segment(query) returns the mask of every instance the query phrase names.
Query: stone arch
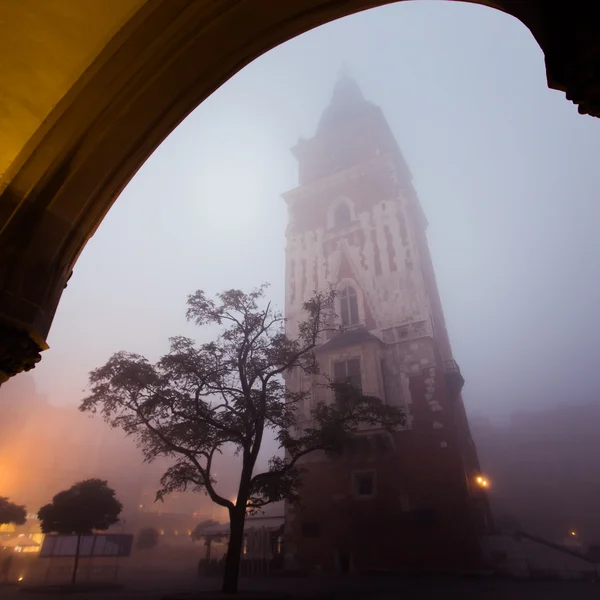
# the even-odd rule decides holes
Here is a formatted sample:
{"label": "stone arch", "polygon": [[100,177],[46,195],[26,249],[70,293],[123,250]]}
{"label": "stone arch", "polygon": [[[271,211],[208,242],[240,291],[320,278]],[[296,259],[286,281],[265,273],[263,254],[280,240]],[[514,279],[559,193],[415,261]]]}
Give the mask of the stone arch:
{"label": "stone arch", "polygon": [[329,206],[327,214],[327,228],[330,229],[341,227],[351,222],[356,220],[356,216],[354,204],[352,201],[344,197],[337,197]]}
{"label": "stone arch", "polygon": [[[217,88],[255,58],[279,44],[317,26],[366,9],[388,4],[394,0],[291,0],[275,3],[268,0],[225,1],[217,4],[179,0],[131,0],[132,8],[113,31],[107,31],[100,46],[90,50],[92,59],[73,85],[65,85],[60,97],[37,122],[37,127],[0,178],[0,382],[38,362],[62,293],[78,257],[123,188],[158,145],[195,108]],[[580,112],[600,116],[600,98],[596,92],[600,76],[596,76],[598,36],[593,26],[599,9],[591,2],[586,11],[563,0],[553,3],[540,3],[533,0],[481,0],[476,2],[513,15],[529,29],[544,52],[549,86],[567,92],[567,97],[578,104]],[[48,23],[48,43],[60,40],[60,31],[51,31]],[[3,79],[1,85],[10,85],[10,79]]]}

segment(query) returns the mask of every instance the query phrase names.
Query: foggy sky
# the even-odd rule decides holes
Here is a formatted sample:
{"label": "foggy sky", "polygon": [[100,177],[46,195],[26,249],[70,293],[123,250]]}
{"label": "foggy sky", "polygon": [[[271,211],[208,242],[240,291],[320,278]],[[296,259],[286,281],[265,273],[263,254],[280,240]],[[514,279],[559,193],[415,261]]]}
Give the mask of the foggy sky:
{"label": "foggy sky", "polygon": [[88,372],[120,349],[139,352],[154,360],[168,348],[168,336],[198,331],[184,321],[186,295],[201,287],[211,294],[230,287],[250,288],[269,280],[271,297],[283,307],[285,206],[280,194],[297,185],[296,163],[289,150],[300,136],[311,137],[329,98],[340,66],[345,60],[368,100],[382,107],[413,174],[414,183],[430,223],[428,235],[454,353],[466,379],[464,397],[469,412],[499,416],[515,410],[597,397],[600,380],[597,336],[600,304],[599,261],[600,120],[580,116],[563,94],[546,88],[543,54],[527,29],[518,20],[491,9],[463,3],[403,3],[366,12],[322,27],[282,45],[252,63],[209,98],[176,129],[134,177],[83,252],[61,301],[48,341],[51,346],[34,372],[37,388],[56,404],[76,404],[82,399]]}

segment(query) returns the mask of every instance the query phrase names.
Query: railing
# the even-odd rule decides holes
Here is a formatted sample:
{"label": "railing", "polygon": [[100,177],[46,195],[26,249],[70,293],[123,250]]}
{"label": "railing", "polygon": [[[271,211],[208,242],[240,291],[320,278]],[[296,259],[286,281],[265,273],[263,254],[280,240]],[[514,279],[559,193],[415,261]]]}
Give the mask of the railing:
{"label": "railing", "polygon": [[445,373],[451,374],[456,373],[456,374],[460,374],[460,369],[457,362],[454,360],[448,360],[443,362],[443,369]]}
{"label": "railing", "polygon": [[460,371],[460,368],[455,360],[443,361],[443,368],[446,381],[451,395],[454,396],[462,391],[464,384],[464,379]]}
{"label": "railing", "polygon": [[[245,577],[264,576],[283,570],[283,554],[281,553],[271,558],[264,558],[254,559],[242,558],[240,564],[240,575]],[[219,560],[213,559],[200,559],[198,566],[198,575],[203,576],[221,576],[224,571],[224,558]]]}

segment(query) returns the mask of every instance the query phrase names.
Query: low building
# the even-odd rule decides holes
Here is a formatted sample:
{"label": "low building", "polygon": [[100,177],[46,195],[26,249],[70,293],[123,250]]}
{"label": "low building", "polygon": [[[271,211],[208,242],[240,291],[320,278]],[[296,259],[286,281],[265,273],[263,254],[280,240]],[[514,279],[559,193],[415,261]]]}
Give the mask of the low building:
{"label": "low building", "polygon": [[600,436],[597,431],[600,420],[600,402],[582,404],[570,404],[542,410],[515,413],[507,425],[496,425],[487,419],[471,418],[472,435],[477,445],[482,466],[491,479],[490,501],[498,522],[515,521],[520,529],[551,542],[583,549],[600,540],[600,465],[594,458],[600,456]]}

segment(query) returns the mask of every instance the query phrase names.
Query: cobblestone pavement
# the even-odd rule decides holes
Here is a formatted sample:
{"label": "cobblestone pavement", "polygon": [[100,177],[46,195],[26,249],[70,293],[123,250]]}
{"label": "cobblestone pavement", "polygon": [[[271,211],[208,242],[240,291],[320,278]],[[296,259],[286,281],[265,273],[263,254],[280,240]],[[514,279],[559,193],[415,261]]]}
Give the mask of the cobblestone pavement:
{"label": "cobblestone pavement", "polygon": [[[266,590],[288,594],[292,598],[302,600],[390,600],[405,599],[484,600],[600,600],[600,584],[576,582],[556,582],[510,581],[490,579],[424,579],[390,578],[356,578],[343,580],[321,579],[270,579],[241,581],[240,590]],[[199,580],[190,577],[156,581],[130,581],[122,590],[69,594],[69,600],[158,600],[165,594],[198,590],[200,599],[203,592],[218,589],[218,580]],[[62,594],[33,593],[15,586],[0,586],[0,599],[26,600],[62,598]]]}

